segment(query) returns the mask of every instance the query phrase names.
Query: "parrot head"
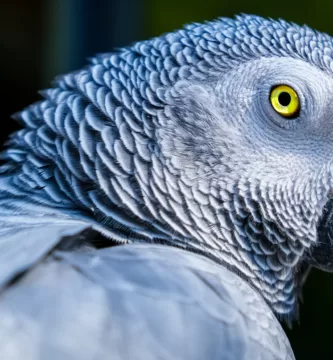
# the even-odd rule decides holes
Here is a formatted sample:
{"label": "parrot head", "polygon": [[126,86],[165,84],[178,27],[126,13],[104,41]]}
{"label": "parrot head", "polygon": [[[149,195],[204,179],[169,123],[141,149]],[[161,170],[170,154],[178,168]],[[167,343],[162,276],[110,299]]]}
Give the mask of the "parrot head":
{"label": "parrot head", "polygon": [[333,205],[333,41],[329,36],[298,25],[251,16],[241,16],[234,19],[220,19],[211,23],[190,25],[181,30],[108,54],[97,56],[89,67],[58,79],[54,88],[43,92],[45,100],[28,108],[17,116],[25,127],[13,135],[3,156],[8,161],[2,168],[3,176],[10,177],[11,193],[42,205],[61,209],[64,215],[88,219],[98,231],[120,242],[157,242],[185,248],[205,255],[235,271],[259,291],[278,315],[291,314],[297,307],[297,298],[306,270],[311,266],[333,271],[333,241],[331,217]]}

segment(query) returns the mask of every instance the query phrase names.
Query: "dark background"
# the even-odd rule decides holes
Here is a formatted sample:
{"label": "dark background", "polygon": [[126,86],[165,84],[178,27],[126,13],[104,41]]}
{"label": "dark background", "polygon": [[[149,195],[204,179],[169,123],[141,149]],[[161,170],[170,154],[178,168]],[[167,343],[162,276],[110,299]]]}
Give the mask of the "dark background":
{"label": "dark background", "polygon": [[[333,34],[333,2],[321,0],[281,0],[277,1],[257,0],[125,0],[0,0],[0,102],[1,106],[0,129],[0,144],[16,126],[15,122],[9,118],[11,114],[39,99],[38,90],[49,86],[54,76],[76,69],[86,64],[86,59],[99,52],[109,52],[115,47],[127,45],[136,40],[144,39],[179,28],[185,23],[208,20],[221,16],[232,16],[239,13],[249,13],[276,18],[280,17],[301,24],[305,23],[313,28]],[[314,359],[333,359],[333,275],[312,271],[304,289],[304,303],[301,307],[300,324],[296,323],[291,331],[287,331],[297,360]]]}

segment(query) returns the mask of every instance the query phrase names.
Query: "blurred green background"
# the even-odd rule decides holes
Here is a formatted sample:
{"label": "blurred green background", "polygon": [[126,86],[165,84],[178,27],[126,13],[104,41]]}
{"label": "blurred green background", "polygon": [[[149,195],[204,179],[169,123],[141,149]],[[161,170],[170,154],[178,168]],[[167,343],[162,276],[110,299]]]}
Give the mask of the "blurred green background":
{"label": "blurred green background", "polygon": [[[281,18],[301,24],[306,24],[321,31],[327,32],[333,35],[333,2],[322,0],[281,0],[277,1],[257,0],[194,0],[190,1],[178,0],[19,0],[0,0],[0,74],[1,78],[0,95],[1,108],[0,141],[2,142],[17,125],[9,116],[39,98],[37,90],[47,87],[55,76],[82,66],[86,63],[86,59],[98,52],[107,52],[116,47],[127,45],[134,41],[147,38],[182,27],[184,23],[205,21],[222,16],[232,16],[239,13],[249,13],[276,18]],[[304,289],[304,303],[301,307],[300,323],[295,323],[292,330],[287,331],[297,359],[333,359],[333,275],[312,271]]]}

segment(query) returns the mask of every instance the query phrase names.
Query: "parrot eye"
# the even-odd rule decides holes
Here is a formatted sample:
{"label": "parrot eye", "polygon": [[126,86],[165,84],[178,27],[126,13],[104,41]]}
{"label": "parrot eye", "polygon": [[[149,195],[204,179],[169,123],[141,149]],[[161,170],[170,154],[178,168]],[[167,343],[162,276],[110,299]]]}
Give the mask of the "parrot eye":
{"label": "parrot eye", "polygon": [[277,113],[284,117],[289,118],[293,118],[297,116],[300,110],[300,102],[297,93],[294,89],[287,85],[279,85],[272,88],[270,95],[270,101],[273,108]]}

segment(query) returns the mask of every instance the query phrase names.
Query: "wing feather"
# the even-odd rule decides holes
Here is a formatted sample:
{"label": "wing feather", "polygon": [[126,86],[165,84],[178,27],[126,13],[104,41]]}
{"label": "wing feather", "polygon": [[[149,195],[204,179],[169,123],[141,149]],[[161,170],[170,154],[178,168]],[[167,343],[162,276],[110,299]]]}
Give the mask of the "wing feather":
{"label": "wing feather", "polygon": [[17,281],[0,296],[0,358],[15,360],[73,359],[88,360],[97,359],[130,360],[183,359],[192,360],[293,359],[292,351],[280,325],[269,308],[258,294],[239,277],[209,260],[195,254],[163,246],[141,245],[125,245],[112,248],[75,252],[56,252]]}

